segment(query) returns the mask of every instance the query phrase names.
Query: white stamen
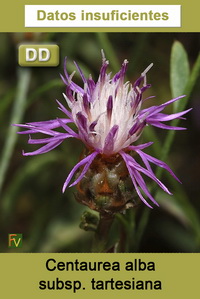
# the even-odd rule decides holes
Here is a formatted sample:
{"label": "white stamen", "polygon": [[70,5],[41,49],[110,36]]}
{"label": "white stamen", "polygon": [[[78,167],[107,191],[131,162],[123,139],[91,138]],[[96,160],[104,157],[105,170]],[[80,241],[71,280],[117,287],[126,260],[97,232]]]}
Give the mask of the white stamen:
{"label": "white stamen", "polygon": [[139,94],[141,94],[142,93],[140,88],[137,86],[136,87],[136,88]]}
{"label": "white stamen", "polygon": [[152,63],[141,73],[141,77],[142,75],[144,77],[149,70],[153,67],[153,63]]}
{"label": "white stamen", "polygon": [[106,60],[106,59],[103,49],[101,49],[102,59],[103,63],[107,63],[105,64],[109,65],[109,60]]}
{"label": "white stamen", "polygon": [[106,60],[105,54],[103,50],[104,49],[101,49],[102,59],[104,63]]}
{"label": "white stamen", "polygon": [[142,73],[141,76],[144,77],[144,81],[143,86],[145,87],[147,85],[147,81],[146,76],[147,72],[152,68],[153,64],[152,62]]}
{"label": "white stamen", "polygon": [[74,75],[76,72],[77,71],[73,71],[71,75],[70,75],[68,80],[69,84],[72,82],[72,79]]}
{"label": "white stamen", "polygon": [[63,95],[63,96],[67,103],[70,109],[72,109],[72,103],[71,102],[65,94],[64,92]]}

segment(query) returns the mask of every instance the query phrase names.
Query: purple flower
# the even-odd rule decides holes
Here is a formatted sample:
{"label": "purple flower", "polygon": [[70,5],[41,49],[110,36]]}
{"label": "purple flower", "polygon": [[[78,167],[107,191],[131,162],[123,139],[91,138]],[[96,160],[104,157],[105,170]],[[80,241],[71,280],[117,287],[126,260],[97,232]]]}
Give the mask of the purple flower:
{"label": "purple flower", "polygon": [[[61,77],[66,86],[66,93],[63,94],[68,106],[68,109],[58,101],[59,109],[65,114],[65,118],[58,118],[54,120],[28,123],[21,125],[16,125],[25,129],[19,134],[27,134],[42,133],[48,136],[42,139],[33,139],[29,138],[28,144],[43,144],[38,150],[28,153],[23,153],[25,156],[41,154],[45,153],[55,148],[68,138],[76,138],[81,140],[90,151],[89,155],[76,164],[69,174],[63,186],[63,193],[68,186],[70,187],[79,183],[86,173],[97,155],[111,156],[114,155],[121,155],[126,165],[136,191],[140,199],[149,207],[152,206],[145,200],[144,196],[150,199],[154,204],[159,205],[150,193],[142,175],[147,176],[157,183],[166,193],[171,194],[167,188],[155,175],[151,167],[151,163],[163,168],[165,168],[177,181],[178,179],[167,164],[143,152],[144,149],[152,144],[152,142],[139,145],[132,145],[139,139],[146,125],[150,125],[164,129],[173,130],[184,130],[185,128],[179,127],[175,127],[162,123],[178,118],[182,118],[190,109],[177,113],[167,115],[161,112],[167,106],[185,96],[180,96],[160,105],[142,109],[143,102],[149,98],[143,99],[143,94],[150,86],[147,82],[146,75],[153,64],[149,65],[133,85],[129,82],[124,83],[125,74],[127,69],[128,61],[125,59],[120,70],[112,78],[111,73],[106,73],[109,64],[102,51],[102,64],[97,82],[94,81],[90,75],[87,79],[76,62],[74,62],[83,82],[83,88],[72,81],[74,73],[69,75],[66,69],[67,58],[64,63],[64,76]],[[138,154],[143,162],[143,167],[129,154],[132,151]],[[78,176],[73,183],[69,185],[72,178],[78,169],[81,169]],[[73,122],[77,128],[76,132],[67,125]],[[64,128],[65,134],[54,129],[58,128]]]}

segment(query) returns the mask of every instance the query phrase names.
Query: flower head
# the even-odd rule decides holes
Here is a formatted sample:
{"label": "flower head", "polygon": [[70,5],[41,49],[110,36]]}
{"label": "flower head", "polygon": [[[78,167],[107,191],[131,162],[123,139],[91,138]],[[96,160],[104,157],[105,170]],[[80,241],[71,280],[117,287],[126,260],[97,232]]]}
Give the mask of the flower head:
{"label": "flower head", "polygon": [[[171,130],[183,130],[186,128],[169,126],[165,122],[181,117],[191,109],[169,115],[162,113],[165,107],[185,96],[180,96],[160,105],[151,107],[144,109],[142,107],[144,101],[148,99],[142,98],[146,89],[150,88],[146,78],[147,73],[153,64],[149,65],[134,84],[128,82],[124,83],[128,63],[125,59],[120,70],[112,77],[111,73],[106,73],[109,64],[102,51],[102,64],[97,82],[94,81],[90,75],[87,79],[76,62],[75,63],[76,67],[82,79],[83,83],[82,87],[78,86],[73,80],[74,72],[70,76],[66,69],[67,58],[64,64],[64,76],[61,77],[66,86],[66,93],[62,94],[68,105],[68,109],[58,101],[59,109],[65,114],[65,118],[58,118],[54,120],[28,123],[24,125],[16,125],[27,130],[18,133],[25,134],[43,133],[48,137],[41,139],[33,139],[29,138],[28,144],[45,144],[34,152],[27,153],[23,153],[25,156],[45,153],[53,149],[59,145],[67,138],[76,138],[81,140],[89,150],[89,154],[76,164],[69,174],[63,186],[63,193],[68,186],[73,176],[80,169],[78,175],[70,186],[78,184],[84,177],[95,160],[99,157],[103,157],[106,159],[113,156],[120,156],[125,163],[127,171],[130,176],[135,190],[139,197],[147,206],[152,207],[145,198],[149,198],[154,204],[158,205],[150,193],[142,175],[147,176],[157,183],[166,193],[171,194],[167,188],[155,175],[151,167],[151,163],[166,169],[175,179],[178,179],[167,164],[143,152],[144,149],[152,144],[152,142],[138,145],[133,144],[138,140],[146,125],[150,125],[164,129]],[[143,162],[143,166],[138,163],[130,154],[132,150],[140,157]],[[74,123],[77,128],[76,132],[68,126],[69,123]],[[56,128],[63,128],[65,133],[57,131]]]}

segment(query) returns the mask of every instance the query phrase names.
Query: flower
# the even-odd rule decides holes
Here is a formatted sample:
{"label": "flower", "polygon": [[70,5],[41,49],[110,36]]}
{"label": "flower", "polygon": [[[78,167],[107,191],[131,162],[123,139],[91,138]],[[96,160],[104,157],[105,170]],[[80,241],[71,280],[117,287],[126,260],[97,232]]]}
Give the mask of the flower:
{"label": "flower", "polygon": [[[28,144],[45,144],[36,151],[22,154],[28,156],[46,153],[60,145],[65,139],[72,138],[80,139],[86,146],[89,150],[89,154],[76,164],[69,174],[63,186],[63,193],[67,187],[77,185],[84,177],[97,156],[108,157],[116,156],[120,155],[125,163],[135,189],[139,197],[148,207],[152,208],[145,198],[146,197],[156,205],[158,204],[150,193],[143,177],[144,175],[155,181],[166,193],[171,194],[167,188],[155,175],[150,164],[154,164],[167,170],[175,179],[179,181],[171,169],[166,163],[155,158],[142,151],[153,143],[152,142],[136,145],[134,144],[139,138],[147,125],[169,130],[183,130],[186,128],[170,126],[162,122],[165,122],[180,118],[191,109],[169,115],[162,113],[165,107],[185,96],[180,96],[160,105],[142,109],[142,104],[149,98],[143,99],[143,94],[150,86],[147,82],[146,75],[153,64],[149,65],[133,85],[129,82],[124,83],[128,63],[125,59],[120,70],[112,78],[111,73],[106,73],[109,63],[106,59],[102,50],[102,64],[97,82],[94,81],[91,76],[87,79],[76,62],[74,62],[83,82],[83,88],[72,81],[74,73],[69,75],[66,69],[67,57],[64,63],[64,73],[61,77],[66,87],[66,91],[63,95],[68,105],[68,109],[58,101],[59,109],[65,114],[65,118],[58,118],[53,120],[28,123],[16,125],[27,130],[18,132],[20,134],[28,134],[43,133],[49,137],[41,139],[33,139],[29,137]],[[131,154],[132,150],[142,159],[144,166],[140,165]],[[76,132],[67,125],[73,122],[77,128]],[[71,180],[74,175],[81,168],[73,183],[69,186]],[[54,130],[58,128],[63,128],[65,133]]]}

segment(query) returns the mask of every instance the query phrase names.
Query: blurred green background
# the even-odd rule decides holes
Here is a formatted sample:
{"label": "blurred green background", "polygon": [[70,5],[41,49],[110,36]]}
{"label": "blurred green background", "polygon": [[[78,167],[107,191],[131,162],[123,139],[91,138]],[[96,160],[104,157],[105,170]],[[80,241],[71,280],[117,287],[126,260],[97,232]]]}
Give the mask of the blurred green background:
{"label": "blurred green background", "polygon": [[[160,104],[172,98],[173,85],[170,81],[170,65],[174,65],[171,56],[172,47],[175,41],[180,41],[188,58],[189,65],[184,68],[184,63],[177,62],[179,66],[183,64],[183,71],[180,70],[181,78],[179,85],[187,85],[184,78],[185,70],[189,66],[191,73],[194,68],[200,50],[200,34],[183,33],[53,33],[7,33],[0,33],[0,121],[1,125],[0,140],[0,252],[90,252],[93,232],[87,232],[79,228],[81,215],[87,208],[78,204],[74,198],[75,187],[67,189],[64,195],[61,191],[63,184],[69,172],[78,160],[83,148],[81,142],[71,139],[65,141],[62,145],[50,152],[43,155],[28,157],[22,157],[22,149],[27,152],[33,151],[36,147],[27,144],[28,136],[16,134],[16,128],[10,124],[53,119],[64,116],[57,108],[56,99],[64,103],[63,94],[65,87],[60,78],[59,73],[63,73],[63,61],[65,56],[69,56],[68,69],[70,73],[74,70],[73,60],[77,61],[87,75],[91,73],[94,79],[98,78],[99,71],[101,64],[101,49],[104,49],[106,57],[110,62],[110,70],[114,73],[118,71],[124,59],[128,59],[129,63],[127,79],[133,82],[148,65],[153,62],[154,66],[147,75],[147,81],[153,86],[144,94],[157,96],[148,101],[147,105],[155,105]],[[174,195],[170,197],[153,185],[152,189],[161,207],[150,210],[142,204],[135,210],[130,210],[124,215],[117,216],[112,229],[112,238],[116,243],[119,239],[122,231],[126,234],[127,245],[125,251],[134,252],[200,252],[200,140],[199,136],[200,122],[200,81],[198,75],[199,69],[197,64],[195,78],[192,82],[187,107],[193,109],[187,116],[187,121],[181,121],[180,125],[187,127],[187,131],[182,131],[171,137],[173,142],[170,151],[164,159],[182,181],[182,185],[176,182],[163,171],[162,178]],[[60,47],[60,66],[53,68],[23,68],[18,66],[18,45],[25,42],[42,43],[54,42]],[[146,128],[139,142],[155,141],[149,152],[160,160],[164,156],[163,152],[166,148],[167,131]],[[8,233],[23,233],[23,247],[18,249],[8,249]],[[75,75],[75,79],[78,83],[82,84],[79,76]],[[172,113],[173,106],[167,110]]]}

